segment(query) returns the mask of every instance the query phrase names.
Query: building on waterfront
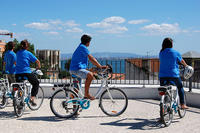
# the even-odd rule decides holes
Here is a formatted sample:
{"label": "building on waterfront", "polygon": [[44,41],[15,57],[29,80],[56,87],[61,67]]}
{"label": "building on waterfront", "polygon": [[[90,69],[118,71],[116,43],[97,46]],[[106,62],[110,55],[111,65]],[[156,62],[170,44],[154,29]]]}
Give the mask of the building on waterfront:
{"label": "building on waterfront", "polygon": [[5,50],[6,42],[2,40],[0,40],[0,57],[2,57],[3,53]]}
{"label": "building on waterfront", "polygon": [[132,59],[126,59],[125,62],[125,79],[132,80],[148,80],[153,79],[151,80],[156,80],[158,79],[159,67],[159,59],[157,58],[134,58]]}
{"label": "building on waterfront", "polygon": [[199,53],[195,51],[189,51],[185,53],[182,55],[182,56],[185,61],[186,61],[186,63],[194,68],[194,75],[193,75],[191,80],[195,82],[199,82],[200,80],[200,53]]}
{"label": "building on waterfront", "polygon": [[[125,59],[125,79],[130,80],[156,80],[158,79],[159,69],[159,65],[160,63],[158,58],[134,58],[130,59]],[[195,82],[199,82],[200,80],[200,53],[194,51],[190,51],[183,54],[182,55],[183,59],[187,62],[186,63],[194,68],[194,74],[189,80],[193,81],[189,83]],[[185,80],[183,79],[182,79],[183,81]]]}
{"label": "building on waterfront", "polygon": [[49,69],[47,70],[47,74],[50,78],[51,79],[57,79],[58,77],[60,65],[60,51],[58,50],[48,50],[50,49],[41,50],[37,49],[36,51],[36,55],[39,59],[41,61],[47,61],[48,65],[49,65]]}

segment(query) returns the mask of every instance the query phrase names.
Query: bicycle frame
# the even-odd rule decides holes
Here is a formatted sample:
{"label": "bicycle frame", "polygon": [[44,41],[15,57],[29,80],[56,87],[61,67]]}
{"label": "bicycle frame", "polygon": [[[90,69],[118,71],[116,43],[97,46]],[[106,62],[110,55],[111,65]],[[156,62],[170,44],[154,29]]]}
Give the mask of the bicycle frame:
{"label": "bicycle frame", "polygon": [[[76,80],[72,82],[74,82],[70,89],[73,90],[75,88],[75,91],[74,92],[78,95],[80,99],[83,99],[84,97],[83,91],[82,90],[79,84],[78,85],[78,81],[75,77],[74,80]],[[106,78],[102,78],[104,79],[101,79],[101,85],[96,93],[94,97],[95,97],[95,100],[99,95],[100,97],[100,95],[105,89],[108,90],[109,93],[108,84],[108,82]],[[73,87],[75,86],[76,83],[78,87],[77,88]],[[110,93],[109,94],[111,97]]]}
{"label": "bicycle frame", "polygon": [[178,107],[179,103],[179,97],[178,92],[178,88],[176,87],[175,92],[176,90],[176,94],[174,98],[174,94],[173,96],[174,92],[173,93],[174,89],[173,89],[175,86],[170,85],[171,86],[167,86],[172,88],[171,89],[167,90],[166,91],[165,93],[167,94],[163,95],[162,96],[160,102],[162,105],[164,101],[164,99],[165,97],[163,96],[168,95],[170,97],[171,101],[171,107],[175,112],[176,114],[177,112],[177,108],[175,107]]}
{"label": "bicycle frame", "polygon": [[[12,83],[11,86],[11,88],[12,86],[15,92],[15,89],[19,89],[20,87],[21,91],[22,89],[24,93],[24,102],[28,103],[28,102],[30,99],[32,85],[27,85],[30,84],[27,79],[26,81],[25,79],[25,81],[17,83]],[[14,85],[18,85],[19,87],[19,88],[15,88]],[[14,97],[16,97],[15,95]]]}
{"label": "bicycle frame", "polygon": [[[3,78],[1,78],[0,81],[0,85],[4,87],[6,91],[6,97],[12,98],[11,88],[9,87],[11,87],[8,80],[7,74],[3,76],[5,77]],[[11,83],[11,85],[12,85],[12,84]]]}

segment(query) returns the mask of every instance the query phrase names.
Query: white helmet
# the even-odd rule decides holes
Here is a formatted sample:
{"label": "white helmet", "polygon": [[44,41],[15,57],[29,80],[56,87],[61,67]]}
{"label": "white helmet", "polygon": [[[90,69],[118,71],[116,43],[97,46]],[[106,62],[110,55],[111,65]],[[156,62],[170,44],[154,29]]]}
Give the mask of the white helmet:
{"label": "white helmet", "polygon": [[186,66],[184,71],[183,76],[185,79],[188,79],[193,75],[194,71],[193,67],[192,67],[188,65],[189,66]]}
{"label": "white helmet", "polygon": [[31,68],[32,73],[36,75],[42,76],[43,74],[44,73],[40,70],[34,69],[36,68]]}

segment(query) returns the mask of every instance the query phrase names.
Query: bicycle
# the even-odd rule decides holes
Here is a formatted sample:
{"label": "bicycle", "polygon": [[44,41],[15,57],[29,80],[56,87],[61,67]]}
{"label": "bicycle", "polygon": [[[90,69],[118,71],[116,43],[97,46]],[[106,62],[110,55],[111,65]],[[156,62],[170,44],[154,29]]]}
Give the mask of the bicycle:
{"label": "bicycle", "polygon": [[0,109],[2,109],[6,107],[8,103],[8,99],[10,98],[13,99],[13,94],[10,88],[10,85],[8,79],[7,74],[4,74],[4,78],[1,78],[0,81]]}
{"label": "bicycle", "polygon": [[[32,87],[29,82],[28,83],[27,77],[21,77],[20,82],[12,84],[14,94],[13,97],[13,101],[14,111],[17,117],[18,117],[22,116],[25,109],[25,104],[27,104],[27,105],[30,109],[34,111],[34,110],[38,110],[41,106],[43,102],[44,98],[44,92],[41,86],[39,86],[38,90],[38,94],[36,96],[34,100],[37,105],[38,106],[32,106],[29,101],[30,101],[31,95],[31,91]],[[44,74],[40,71],[42,70],[33,70],[32,73],[40,76]]]}
{"label": "bicycle", "polygon": [[[74,79],[73,83],[55,85],[55,87],[62,87],[62,88],[55,91],[51,97],[50,102],[50,108],[54,115],[60,118],[70,118],[76,115],[80,107],[82,109],[80,110],[85,110],[89,108],[90,106],[90,102],[92,102],[88,99],[84,99],[84,96],[81,88],[80,87],[79,82],[77,78],[74,78]],[[109,87],[109,81],[107,81],[113,77],[109,75],[112,75],[112,67],[108,65],[108,68],[104,70],[95,68],[91,68],[94,70],[92,71],[96,71],[96,75],[101,81],[101,85],[96,93],[95,98],[96,99],[98,98],[99,102],[99,106],[100,108],[103,112],[104,113],[109,116],[118,116],[122,114],[126,109],[128,105],[128,99],[126,95],[121,89],[113,87]]]}
{"label": "bicycle", "polygon": [[[184,117],[186,113],[186,109],[182,109],[180,105],[180,102],[178,93],[178,89],[177,86],[175,90],[173,90],[174,83],[172,82],[174,81],[170,81],[166,83],[166,86],[160,86],[158,89],[159,93],[161,97],[160,104],[160,119],[163,124],[167,127],[170,125],[173,119],[174,114],[176,114],[178,112],[179,117],[182,118]],[[185,105],[186,103],[186,96],[184,92]]]}

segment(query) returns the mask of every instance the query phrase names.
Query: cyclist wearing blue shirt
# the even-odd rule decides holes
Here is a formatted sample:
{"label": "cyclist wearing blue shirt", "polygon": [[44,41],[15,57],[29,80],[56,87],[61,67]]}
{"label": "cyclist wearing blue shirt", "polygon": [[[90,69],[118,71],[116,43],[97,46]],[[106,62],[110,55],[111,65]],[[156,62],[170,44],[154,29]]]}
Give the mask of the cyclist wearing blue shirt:
{"label": "cyclist wearing blue shirt", "polygon": [[10,43],[9,41],[7,45],[8,47],[8,51],[5,53],[3,63],[5,66],[5,73],[8,74],[8,80],[10,84],[15,82],[15,77],[14,73],[15,75],[16,60],[16,55],[13,51],[15,44],[14,42],[10,41]]}
{"label": "cyclist wearing blue shirt", "polygon": [[185,61],[182,58],[179,52],[178,52],[172,48],[173,46],[173,40],[170,38],[166,38],[163,40],[162,47],[162,48],[159,54],[160,64],[160,69],[159,73],[160,83],[161,86],[164,86],[166,82],[171,81],[173,81],[176,85],[178,89],[179,97],[180,95],[180,100],[181,108],[185,109],[189,109],[188,108],[185,104],[184,99],[184,91],[181,79],[179,73],[179,64],[181,64],[185,66],[186,67],[187,65]]}
{"label": "cyclist wearing blue shirt", "polygon": [[81,42],[75,51],[72,56],[72,58],[70,66],[70,73],[75,75],[80,78],[85,79],[86,79],[85,84],[85,98],[89,98],[90,100],[94,100],[95,98],[89,94],[89,88],[92,81],[94,77],[92,72],[91,72],[87,70],[86,69],[88,65],[88,58],[92,63],[92,64],[98,67],[99,68],[104,69],[108,66],[101,66],[98,62],[90,53],[87,47],[89,47],[91,39],[93,39],[88,35],[83,35],[81,38]]}
{"label": "cyclist wearing blue shirt", "polygon": [[27,77],[28,80],[32,85],[31,97],[30,102],[32,105],[32,106],[36,106],[36,103],[34,101],[35,96],[37,95],[39,86],[39,82],[37,78],[34,74],[31,73],[30,64],[30,63],[34,63],[36,62],[38,70],[40,67],[40,62],[31,52],[27,51],[29,44],[27,40],[23,40],[23,42],[22,40],[20,44],[21,46],[21,50],[18,51],[17,54],[16,72],[16,81],[19,82],[21,77],[22,78]]}

